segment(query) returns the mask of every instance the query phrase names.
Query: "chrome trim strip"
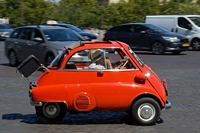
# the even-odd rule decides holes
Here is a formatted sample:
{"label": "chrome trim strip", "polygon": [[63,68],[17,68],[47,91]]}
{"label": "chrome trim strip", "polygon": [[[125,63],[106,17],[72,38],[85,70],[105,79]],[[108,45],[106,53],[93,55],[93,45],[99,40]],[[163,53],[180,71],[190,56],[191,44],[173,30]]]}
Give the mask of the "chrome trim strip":
{"label": "chrome trim strip", "polygon": [[30,104],[33,106],[42,106],[42,102],[35,102],[30,99]]}
{"label": "chrome trim strip", "polygon": [[171,107],[171,103],[167,100],[165,105],[165,109],[170,109]]}

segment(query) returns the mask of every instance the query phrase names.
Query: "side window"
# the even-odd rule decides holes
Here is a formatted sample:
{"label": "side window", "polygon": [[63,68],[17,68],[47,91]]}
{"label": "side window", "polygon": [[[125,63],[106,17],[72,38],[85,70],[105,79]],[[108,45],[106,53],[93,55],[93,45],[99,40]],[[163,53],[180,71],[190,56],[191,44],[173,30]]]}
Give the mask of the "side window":
{"label": "side window", "polygon": [[107,31],[117,32],[119,28],[120,27],[116,26],[111,28]]}
{"label": "side window", "polygon": [[141,33],[141,31],[145,31],[146,30],[145,27],[144,27],[140,25],[134,25],[134,32],[137,33]]}
{"label": "side window", "polygon": [[68,62],[65,67],[65,69],[71,69],[84,70],[88,70],[111,69],[133,69],[135,68],[131,61],[128,58],[121,49],[87,49],[89,50],[80,51],[76,53],[72,56]]}
{"label": "side window", "polygon": [[[121,49],[105,49],[107,52],[106,56],[107,68],[110,69],[135,69],[134,65],[133,64],[129,58],[125,54]],[[110,61],[111,65],[110,67],[109,63]]]}
{"label": "side window", "polygon": [[88,56],[90,50],[82,50],[84,51],[79,51],[72,55],[71,57],[65,66],[65,69],[78,69],[76,70],[86,69],[92,62],[89,56],[89,54]]}
{"label": "side window", "polygon": [[33,39],[38,37],[42,39],[43,39],[41,32],[37,29],[33,29],[33,31],[31,35],[31,40],[35,40]]}
{"label": "side window", "polygon": [[18,37],[20,33],[21,29],[17,29],[13,32],[12,33],[10,37],[11,38],[18,38]]}
{"label": "side window", "polygon": [[26,40],[30,40],[31,38],[32,33],[32,29],[30,28],[26,28],[22,29],[22,31],[20,33],[18,38],[21,39]]}
{"label": "side window", "polygon": [[189,29],[189,26],[190,22],[186,19],[182,17],[179,17],[178,20],[178,26],[184,28]]}
{"label": "side window", "polygon": [[126,33],[132,33],[133,31],[132,25],[122,25],[124,26],[120,26],[119,32]]}

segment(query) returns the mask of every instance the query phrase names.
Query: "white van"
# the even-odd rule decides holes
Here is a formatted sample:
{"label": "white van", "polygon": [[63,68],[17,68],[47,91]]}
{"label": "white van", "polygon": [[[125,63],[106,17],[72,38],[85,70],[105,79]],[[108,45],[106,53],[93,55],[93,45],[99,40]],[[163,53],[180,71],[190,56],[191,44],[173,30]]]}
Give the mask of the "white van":
{"label": "white van", "polygon": [[148,23],[158,25],[164,27],[173,32],[174,32],[185,35],[189,40],[192,48],[194,50],[200,50],[200,15],[156,15],[154,16],[146,16],[145,19],[145,23]]}

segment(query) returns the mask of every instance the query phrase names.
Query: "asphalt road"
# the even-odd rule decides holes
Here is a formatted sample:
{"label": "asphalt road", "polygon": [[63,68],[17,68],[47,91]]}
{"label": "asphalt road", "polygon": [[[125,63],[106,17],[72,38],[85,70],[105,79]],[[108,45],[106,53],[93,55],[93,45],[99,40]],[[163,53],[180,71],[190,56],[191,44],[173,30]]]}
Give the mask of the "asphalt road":
{"label": "asphalt road", "polygon": [[[162,110],[161,117],[157,124],[150,126],[136,126],[130,116],[123,112],[93,112],[86,114],[81,114],[71,115],[67,113],[61,124],[41,124],[37,118],[34,107],[29,104],[28,89],[28,83],[23,79],[19,73],[16,73],[16,68],[10,67],[4,53],[4,44],[0,41],[0,113],[1,117],[0,122],[0,133],[56,133],[107,133],[178,133],[176,132],[184,133],[200,133],[200,83],[200,74],[200,51],[188,51],[178,55],[172,55],[171,53],[167,53],[164,55],[154,55],[149,52],[136,52],[140,58],[144,60],[149,67],[154,70],[161,79],[164,78],[167,80],[169,93],[168,99],[172,104],[172,108],[168,110]],[[36,80],[40,73],[38,72],[31,76],[30,80]]]}

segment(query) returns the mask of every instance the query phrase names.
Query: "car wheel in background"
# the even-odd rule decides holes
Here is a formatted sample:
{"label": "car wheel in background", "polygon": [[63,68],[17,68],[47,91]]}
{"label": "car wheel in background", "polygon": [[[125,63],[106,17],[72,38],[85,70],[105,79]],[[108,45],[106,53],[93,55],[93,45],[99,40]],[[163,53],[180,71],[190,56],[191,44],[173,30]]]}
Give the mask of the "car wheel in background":
{"label": "car wheel in background", "polygon": [[152,48],[151,48],[153,53],[156,54],[163,54],[165,49],[164,45],[160,42],[157,41],[153,43]]}
{"label": "car wheel in background", "polygon": [[12,50],[13,51],[10,51],[8,56],[10,65],[14,67],[15,67],[20,63],[18,61],[16,52]]}
{"label": "car wheel in background", "polygon": [[37,106],[35,107],[36,111],[36,113],[40,121],[44,123],[59,123],[64,117],[66,113],[66,107],[64,103],[45,103],[41,106]]}
{"label": "car wheel in background", "polygon": [[45,65],[46,67],[50,65],[50,63],[54,60],[55,56],[51,53],[48,53],[45,59]]}
{"label": "car wheel in background", "polygon": [[160,107],[158,103],[158,102],[151,98],[145,97],[147,98],[142,98],[138,100],[133,104],[132,109],[132,116],[134,120],[135,121],[139,124],[144,125],[151,125],[156,123],[160,117],[161,111]]}
{"label": "car wheel in background", "polygon": [[191,43],[191,46],[193,50],[200,50],[200,39],[196,39],[198,38],[194,39],[193,39]]}

